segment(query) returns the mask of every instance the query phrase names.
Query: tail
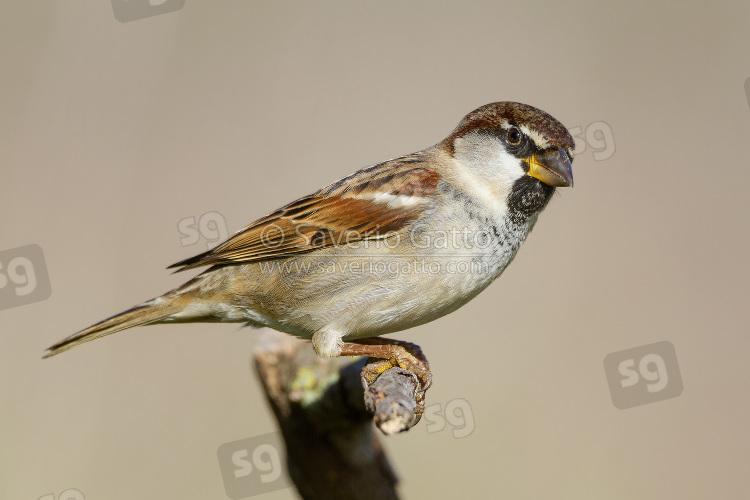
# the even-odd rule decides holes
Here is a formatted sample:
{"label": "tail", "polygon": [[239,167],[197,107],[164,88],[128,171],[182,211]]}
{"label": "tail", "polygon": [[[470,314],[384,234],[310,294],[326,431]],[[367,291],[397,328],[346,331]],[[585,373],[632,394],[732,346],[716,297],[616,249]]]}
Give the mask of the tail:
{"label": "tail", "polygon": [[168,294],[138,305],[128,310],[97,323],[66,338],[48,348],[43,358],[48,358],[68,350],[76,346],[129,328],[161,322],[176,313],[182,310],[183,306],[177,303],[177,297],[172,297]]}

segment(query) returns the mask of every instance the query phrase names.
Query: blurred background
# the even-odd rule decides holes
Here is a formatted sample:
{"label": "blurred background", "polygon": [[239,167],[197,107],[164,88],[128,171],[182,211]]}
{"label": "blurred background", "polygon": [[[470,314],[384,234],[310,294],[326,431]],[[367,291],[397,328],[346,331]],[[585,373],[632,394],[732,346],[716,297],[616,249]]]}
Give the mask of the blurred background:
{"label": "blurred background", "polygon": [[[492,101],[513,100],[535,105],[559,119],[576,134],[575,189],[560,190],[513,263],[500,279],[467,306],[436,322],[395,335],[423,346],[435,375],[425,420],[407,433],[383,440],[399,476],[402,498],[738,498],[746,496],[750,448],[750,376],[747,316],[750,109],[744,83],[750,76],[750,3],[724,1],[684,4],[573,2],[330,2],[122,0],[87,2],[4,0],[0,6],[0,391],[0,499],[227,498],[216,452],[222,444],[273,434],[276,429],[248,360],[256,331],[221,324],[157,326],[126,331],[42,362],[43,349],[80,329],[183,283],[191,274],[170,275],[165,266],[198,253],[262,215],[365,166],[430,146],[444,138],[467,112]],[[296,499],[295,490],[281,486],[256,498]]]}

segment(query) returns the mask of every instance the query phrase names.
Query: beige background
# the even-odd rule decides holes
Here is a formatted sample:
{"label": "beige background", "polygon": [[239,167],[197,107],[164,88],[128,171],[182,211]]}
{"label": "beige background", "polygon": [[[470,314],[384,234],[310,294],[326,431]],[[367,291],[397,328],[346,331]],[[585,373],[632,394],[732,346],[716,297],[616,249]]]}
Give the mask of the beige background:
{"label": "beige background", "polygon": [[[43,348],[79,329],[181,283],[190,276],[168,274],[164,266],[205,250],[205,242],[183,248],[176,225],[182,219],[217,210],[224,216],[230,232],[294,199],[367,165],[429,146],[446,136],[466,112],[491,101],[518,100],[545,109],[571,128],[604,120],[612,129],[617,152],[607,160],[595,161],[590,147],[574,160],[575,188],[555,197],[516,260],[500,280],[467,306],[440,321],[397,335],[423,345],[436,378],[427,403],[445,405],[458,397],[470,402],[476,430],[456,440],[450,430],[429,434],[425,425],[384,441],[400,476],[403,498],[730,499],[747,495],[750,440],[748,296],[748,204],[750,116],[743,85],[750,72],[750,5],[746,2],[658,5],[653,2],[541,4],[518,2],[369,2],[187,1],[183,10],[128,23],[116,22],[110,2],[0,2],[0,251],[34,243],[43,248],[53,289],[49,300],[0,311],[0,499],[31,499],[77,487],[87,498],[225,499],[215,451],[223,443],[274,431],[274,425],[247,361],[255,332],[232,325],[159,326],[128,331],[42,362]],[[664,340],[675,346],[685,388],[680,397],[625,410],[613,407],[603,366],[606,354]],[[295,498],[292,489],[259,498]]]}

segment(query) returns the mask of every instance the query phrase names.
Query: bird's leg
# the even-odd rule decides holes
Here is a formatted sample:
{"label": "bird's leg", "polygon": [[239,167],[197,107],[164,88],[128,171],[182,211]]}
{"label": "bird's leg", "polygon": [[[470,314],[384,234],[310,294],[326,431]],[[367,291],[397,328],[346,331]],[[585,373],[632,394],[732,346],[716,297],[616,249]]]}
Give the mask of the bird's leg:
{"label": "bird's leg", "polygon": [[420,389],[417,394],[417,413],[421,414],[424,409],[424,398],[426,390],[431,386],[432,378],[428,362],[421,350],[416,344],[390,339],[384,339],[377,337],[362,339],[358,339],[351,343],[344,343],[341,347],[341,356],[367,356],[371,358],[378,358],[378,361],[368,362],[362,371],[362,378],[370,385],[381,374],[396,365],[416,375],[420,383]]}

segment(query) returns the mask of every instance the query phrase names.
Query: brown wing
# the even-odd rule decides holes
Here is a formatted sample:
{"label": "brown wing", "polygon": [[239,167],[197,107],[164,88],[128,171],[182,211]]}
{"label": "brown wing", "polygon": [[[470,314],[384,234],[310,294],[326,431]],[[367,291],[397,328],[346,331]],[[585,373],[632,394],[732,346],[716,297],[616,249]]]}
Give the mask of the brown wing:
{"label": "brown wing", "polygon": [[439,174],[425,168],[419,156],[412,155],[387,162],[362,170],[313,194],[302,198],[258,220],[236,233],[226,241],[210,251],[172,265],[170,268],[180,267],[179,271],[210,265],[237,264],[296,255],[331,245],[344,244],[364,239],[383,238],[389,233],[398,231],[419,216],[429,203],[429,196],[437,187]]}

